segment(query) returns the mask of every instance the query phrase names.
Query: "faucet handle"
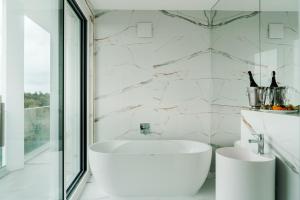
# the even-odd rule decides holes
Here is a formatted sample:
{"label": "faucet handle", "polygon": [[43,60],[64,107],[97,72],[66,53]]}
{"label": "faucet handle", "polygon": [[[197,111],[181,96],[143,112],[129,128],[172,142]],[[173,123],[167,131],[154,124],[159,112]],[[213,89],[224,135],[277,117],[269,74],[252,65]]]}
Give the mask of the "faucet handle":
{"label": "faucet handle", "polygon": [[259,140],[263,140],[264,138],[264,134],[251,134],[257,137],[258,139]]}
{"label": "faucet handle", "polygon": [[264,154],[264,134],[252,134],[258,138],[256,139],[249,139],[248,142],[251,143],[257,143],[258,145],[258,154]]}
{"label": "faucet handle", "polygon": [[264,135],[262,134],[251,134],[256,137],[258,138],[254,140],[255,139],[249,139],[248,142],[251,143],[257,143],[264,140]]}
{"label": "faucet handle", "polygon": [[142,130],[146,129],[150,129],[150,123],[140,123],[140,129]]}

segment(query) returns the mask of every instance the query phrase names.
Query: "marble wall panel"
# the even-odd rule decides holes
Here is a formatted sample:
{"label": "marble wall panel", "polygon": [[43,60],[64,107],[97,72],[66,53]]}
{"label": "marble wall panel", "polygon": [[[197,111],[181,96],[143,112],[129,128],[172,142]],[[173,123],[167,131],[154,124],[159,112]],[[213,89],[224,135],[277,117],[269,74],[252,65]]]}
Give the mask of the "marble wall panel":
{"label": "marble wall panel", "polygon": [[[96,20],[96,78],[96,96],[95,100],[96,110],[95,124],[97,140],[122,139],[149,139],[154,138],[189,139],[209,142],[211,114],[210,100],[211,96],[211,60],[209,27],[199,25],[206,22],[205,12],[187,11],[182,12],[176,11],[105,11],[100,13]],[[153,26],[153,38],[138,38],[136,32],[136,26],[137,22],[151,22]],[[139,134],[139,125],[142,121],[151,123],[152,134],[147,136]],[[199,24],[189,22],[185,18],[191,19]]]}
{"label": "marble wall panel", "polygon": [[[231,146],[235,140],[239,139],[240,127],[239,113],[242,107],[248,105],[246,88],[249,84],[247,71],[252,70],[258,84],[267,84],[266,75],[259,76],[261,71],[267,73],[274,65],[267,59],[266,54],[262,55],[262,63],[260,67],[259,42],[259,12],[219,11],[99,11],[95,21],[96,53],[96,96],[95,100],[96,114],[95,124],[97,140],[104,139],[126,139],[161,138],[192,139],[213,143],[217,146]],[[292,44],[296,38],[295,33],[297,26],[295,21],[296,15],[292,13],[274,12],[263,12],[262,16],[265,21],[262,27],[266,27],[267,22],[282,22],[277,20],[286,16],[290,21],[285,20],[287,34],[284,41],[266,39],[262,41],[266,50],[274,48],[280,49],[284,46],[288,46],[287,50],[282,50],[285,56],[281,56],[279,69],[281,65],[294,65],[288,57]],[[151,22],[153,26],[153,38],[137,38],[136,27],[137,22]],[[139,126],[140,122],[150,122],[154,134],[150,136],[139,135]],[[278,70],[278,81],[282,82],[281,74]],[[266,34],[267,29],[262,28],[262,32]]]}

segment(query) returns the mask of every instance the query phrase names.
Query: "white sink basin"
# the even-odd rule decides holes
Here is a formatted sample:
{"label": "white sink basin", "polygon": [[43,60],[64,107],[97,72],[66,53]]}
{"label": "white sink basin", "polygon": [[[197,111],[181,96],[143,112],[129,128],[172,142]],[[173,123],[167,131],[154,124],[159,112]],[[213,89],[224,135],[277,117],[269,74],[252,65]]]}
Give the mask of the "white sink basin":
{"label": "white sink basin", "polygon": [[228,147],[217,149],[216,154],[216,200],[275,200],[275,157],[270,155],[259,155],[254,153],[247,149],[235,147]]}

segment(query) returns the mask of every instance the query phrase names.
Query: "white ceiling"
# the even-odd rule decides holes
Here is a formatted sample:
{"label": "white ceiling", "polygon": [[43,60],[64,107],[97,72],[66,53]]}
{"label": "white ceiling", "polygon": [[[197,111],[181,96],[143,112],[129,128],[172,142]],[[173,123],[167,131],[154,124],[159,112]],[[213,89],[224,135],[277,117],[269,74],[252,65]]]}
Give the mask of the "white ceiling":
{"label": "white ceiling", "polygon": [[217,0],[90,0],[91,4],[93,5],[95,9],[124,9],[129,10],[133,9],[136,10],[179,10],[177,9],[184,10],[205,10],[210,9]]}
{"label": "white ceiling", "polygon": [[[116,9],[125,10],[208,10],[212,8],[218,0],[88,0],[95,10],[100,10],[112,10]],[[220,10],[231,10],[248,11],[259,10],[259,0],[219,0],[218,4],[216,5],[215,9]],[[261,0],[261,6],[263,11],[296,11],[299,9],[298,2],[299,0]]]}

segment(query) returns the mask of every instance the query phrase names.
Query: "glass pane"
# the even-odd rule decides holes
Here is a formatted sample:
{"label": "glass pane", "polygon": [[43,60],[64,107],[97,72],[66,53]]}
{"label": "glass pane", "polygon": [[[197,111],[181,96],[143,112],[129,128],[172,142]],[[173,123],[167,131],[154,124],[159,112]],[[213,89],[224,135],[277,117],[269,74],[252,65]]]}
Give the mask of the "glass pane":
{"label": "glass pane", "polygon": [[[260,46],[261,50],[261,74],[262,86],[270,87],[272,81],[273,71],[275,71],[275,80],[279,87],[284,87],[288,90],[286,94],[281,96],[280,101],[273,100],[276,105],[282,107],[286,106],[293,107],[300,105],[300,41],[300,31],[299,27],[300,19],[299,11],[300,7],[300,0],[291,0],[273,1],[261,0],[260,36],[261,40]],[[276,155],[276,199],[292,200],[296,199],[300,199],[300,179],[299,175],[300,167],[299,125],[300,121],[299,115],[289,115],[282,113],[280,120],[280,124],[276,126],[276,130],[269,131],[266,140],[271,152]],[[272,116],[272,126],[265,123],[264,129],[269,130],[276,122]],[[285,91],[280,88],[278,91]]]}
{"label": "glass pane", "polygon": [[281,1],[275,4],[269,1],[265,1],[261,0],[261,7],[262,10],[261,15],[261,66],[262,64],[261,77],[263,86],[270,86],[272,78],[272,71],[275,71],[275,78],[279,86],[284,86],[288,88],[286,105],[290,104],[296,106],[300,104],[300,80],[299,47],[299,5],[299,1],[289,0]]}
{"label": "glass pane", "polygon": [[[5,153],[4,144],[3,139],[4,141],[4,136],[3,121],[2,116],[4,116],[3,112],[1,108],[2,101],[3,87],[3,82],[4,81],[0,81],[0,169],[5,166],[5,157],[4,159]],[[3,1],[0,1],[0,80],[2,80],[4,72],[2,67],[4,63],[3,56],[3,24],[4,26],[3,5],[4,7]],[[1,177],[1,172],[0,175]]]}
{"label": "glass pane", "polygon": [[80,149],[80,126],[81,122],[80,117],[80,92],[81,94],[80,85],[80,71],[81,67],[80,62],[80,55],[81,51],[80,44],[80,27],[81,25],[80,20],[69,4],[66,4],[65,15],[65,142],[65,178],[66,184],[68,187],[81,170]]}
{"label": "glass pane", "polygon": [[25,119],[24,142],[24,153],[29,156],[29,153],[37,153],[43,150],[49,146],[50,138],[50,60],[51,40],[49,32],[30,18],[26,16],[24,18],[24,88],[25,92],[24,99],[25,114],[24,121]]}
{"label": "glass pane", "polygon": [[61,17],[63,0],[0,0],[4,4],[5,15],[0,24],[3,31],[1,47],[2,51],[0,70],[0,94],[5,105],[5,144],[5,151],[2,155],[2,164],[6,165],[0,169],[0,199],[20,199],[24,200],[63,199],[63,183],[62,176],[63,172],[61,140],[62,131],[60,123],[61,115],[61,87],[62,83],[61,78],[63,47],[62,34],[63,15]]}

